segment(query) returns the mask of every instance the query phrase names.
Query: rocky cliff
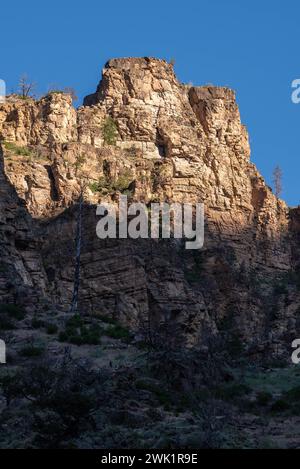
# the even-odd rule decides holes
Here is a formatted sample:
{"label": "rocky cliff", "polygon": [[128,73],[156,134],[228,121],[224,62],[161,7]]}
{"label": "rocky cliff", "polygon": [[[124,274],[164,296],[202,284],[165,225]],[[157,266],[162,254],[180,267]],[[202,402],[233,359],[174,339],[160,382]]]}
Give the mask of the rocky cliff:
{"label": "rocky cliff", "polygon": [[[4,256],[18,273],[18,287],[26,285],[38,289],[38,297],[68,307],[71,297],[74,267],[74,240],[76,225],[76,203],[84,180],[84,212],[80,306],[88,313],[112,315],[136,329],[162,324],[177,324],[180,338],[190,344],[203,343],[212,337],[227,333],[249,348],[283,350],[283,339],[297,337],[299,303],[297,239],[299,235],[298,210],[291,211],[284,202],[276,198],[250,160],[250,151],[247,131],[241,122],[234,92],[227,88],[208,86],[195,87],[182,84],[176,78],[172,65],[164,61],[151,58],[112,59],[105,65],[100,83],[95,93],[86,97],[83,106],[74,110],[70,95],[54,91],[39,100],[23,99],[15,95],[8,98],[6,104],[0,105],[0,134],[3,156],[1,172],[1,209]],[[95,234],[96,220],[95,205],[100,201],[117,202],[121,193],[128,195],[131,201],[142,201],[148,204],[154,201],[203,202],[205,207],[205,240],[203,249],[197,252],[184,250],[181,245],[171,240],[99,240]],[[8,290],[1,287],[0,298],[7,298]]]}

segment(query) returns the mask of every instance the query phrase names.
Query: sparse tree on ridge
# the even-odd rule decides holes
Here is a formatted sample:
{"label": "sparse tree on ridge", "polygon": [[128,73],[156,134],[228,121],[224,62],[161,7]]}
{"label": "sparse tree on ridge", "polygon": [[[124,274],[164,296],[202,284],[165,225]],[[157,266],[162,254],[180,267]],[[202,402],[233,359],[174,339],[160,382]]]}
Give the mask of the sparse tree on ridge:
{"label": "sparse tree on ridge", "polygon": [[30,82],[26,74],[25,74],[20,77],[18,89],[20,95],[25,99],[31,96],[36,87],[36,85],[34,82]]}

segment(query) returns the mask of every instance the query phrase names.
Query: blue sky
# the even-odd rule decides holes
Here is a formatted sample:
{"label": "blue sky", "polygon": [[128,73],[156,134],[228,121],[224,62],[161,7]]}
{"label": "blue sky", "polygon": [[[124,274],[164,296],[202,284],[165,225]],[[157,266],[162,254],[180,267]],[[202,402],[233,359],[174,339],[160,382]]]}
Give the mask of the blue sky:
{"label": "blue sky", "polygon": [[251,158],[271,186],[273,168],[278,164],[282,168],[284,190],[282,196],[291,206],[300,203],[300,137],[299,133],[300,115],[300,104],[296,105],[291,102],[291,81],[300,77],[299,42],[300,18],[300,2],[295,0],[287,2],[280,0],[225,0],[188,0],[184,1],[168,0],[115,0],[111,2],[88,0],[81,2],[66,0],[53,0],[49,3],[32,0],[16,1],[1,3],[1,48],[0,77],[6,81],[8,90],[16,89],[19,76],[25,73],[38,84],[38,92],[45,93],[50,85],[59,88],[67,86],[74,87],[80,99],[94,91],[100,77],[102,67],[108,58],[126,56],[155,56],[169,60],[175,58],[175,70],[180,80],[198,85],[209,83],[228,86],[236,91],[242,119],[249,131],[252,151]]}

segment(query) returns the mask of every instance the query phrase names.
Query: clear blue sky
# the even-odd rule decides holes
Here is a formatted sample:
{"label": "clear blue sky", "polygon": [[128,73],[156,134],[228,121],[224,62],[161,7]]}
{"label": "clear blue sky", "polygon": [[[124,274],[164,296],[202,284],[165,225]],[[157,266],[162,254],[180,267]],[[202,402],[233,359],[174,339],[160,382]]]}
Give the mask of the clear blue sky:
{"label": "clear blue sky", "polygon": [[1,50],[0,77],[7,82],[8,91],[17,87],[18,77],[25,72],[32,80],[37,82],[39,92],[44,93],[49,86],[63,87],[68,86],[75,88],[80,99],[94,91],[100,77],[102,67],[108,58],[126,56],[154,56],[167,59],[175,58],[175,70],[180,80],[198,85],[209,83],[228,86],[235,89],[243,121],[249,129],[253,160],[271,186],[273,168],[278,164],[283,170],[284,199],[291,205],[300,204],[300,104],[296,105],[291,102],[291,81],[300,77],[299,43],[300,21],[300,0],[206,0],[177,1],[173,0],[123,0],[105,1],[87,0],[80,2],[65,0],[46,2],[32,0],[1,2]]}

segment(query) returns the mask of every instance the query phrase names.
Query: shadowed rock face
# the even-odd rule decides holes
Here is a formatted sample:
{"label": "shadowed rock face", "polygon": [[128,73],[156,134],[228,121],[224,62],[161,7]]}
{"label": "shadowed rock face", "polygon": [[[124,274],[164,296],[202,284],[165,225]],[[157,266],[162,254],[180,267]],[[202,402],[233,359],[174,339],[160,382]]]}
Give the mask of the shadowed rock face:
{"label": "shadowed rock face", "polygon": [[[251,162],[247,131],[241,123],[234,92],[227,88],[208,86],[196,87],[179,84],[171,64],[154,58],[126,58],[110,60],[106,65],[96,93],[85,98],[83,107],[75,110],[68,95],[53,93],[37,101],[19,99],[13,96],[0,106],[0,134],[3,144],[5,174],[39,228],[43,264],[48,275],[43,293],[57,303],[69,305],[72,287],[76,200],[80,189],[80,182],[85,181],[84,239],[82,259],[82,279],[80,297],[82,307],[92,312],[116,315],[133,328],[150,321],[169,321],[180,325],[181,337],[189,343],[198,343],[217,333],[227,319],[246,342],[275,343],[283,336],[297,334],[297,313],[300,296],[294,274],[298,269],[296,249],[298,214],[294,211],[290,224],[289,210],[285,203],[275,197]],[[96,219],[94,206],[100,201],[117,202],[119,193],[125,190],[130,191],[132,200],[144,201],[204,202],[206,225],[204,248],[199,252],[186,252],[181,246],[170,241],[99,241],[95,234]],[[104,129],[109,115],[114,125],[115,145],[108,145]],[[1,193],[1,206],[3,210],[7,205],[7,183]],[[286,285],[286,292],[277,288],[283,281]],[[43,268],[37,276],[44,279]]]}
{"label": "shadowed rock face", "polygon": [[41,260],[39,251],[40,243],[36,233],[34,224],[30,215],[26,209],[24,201],[18,197],[14,188],[9,182],[6,177],[3,170],[3,154],[0,150],[0,297],[2,302],[12,303],[17,302],[29,307],[37,305],[42,297],[46,295],[46,275]]}

